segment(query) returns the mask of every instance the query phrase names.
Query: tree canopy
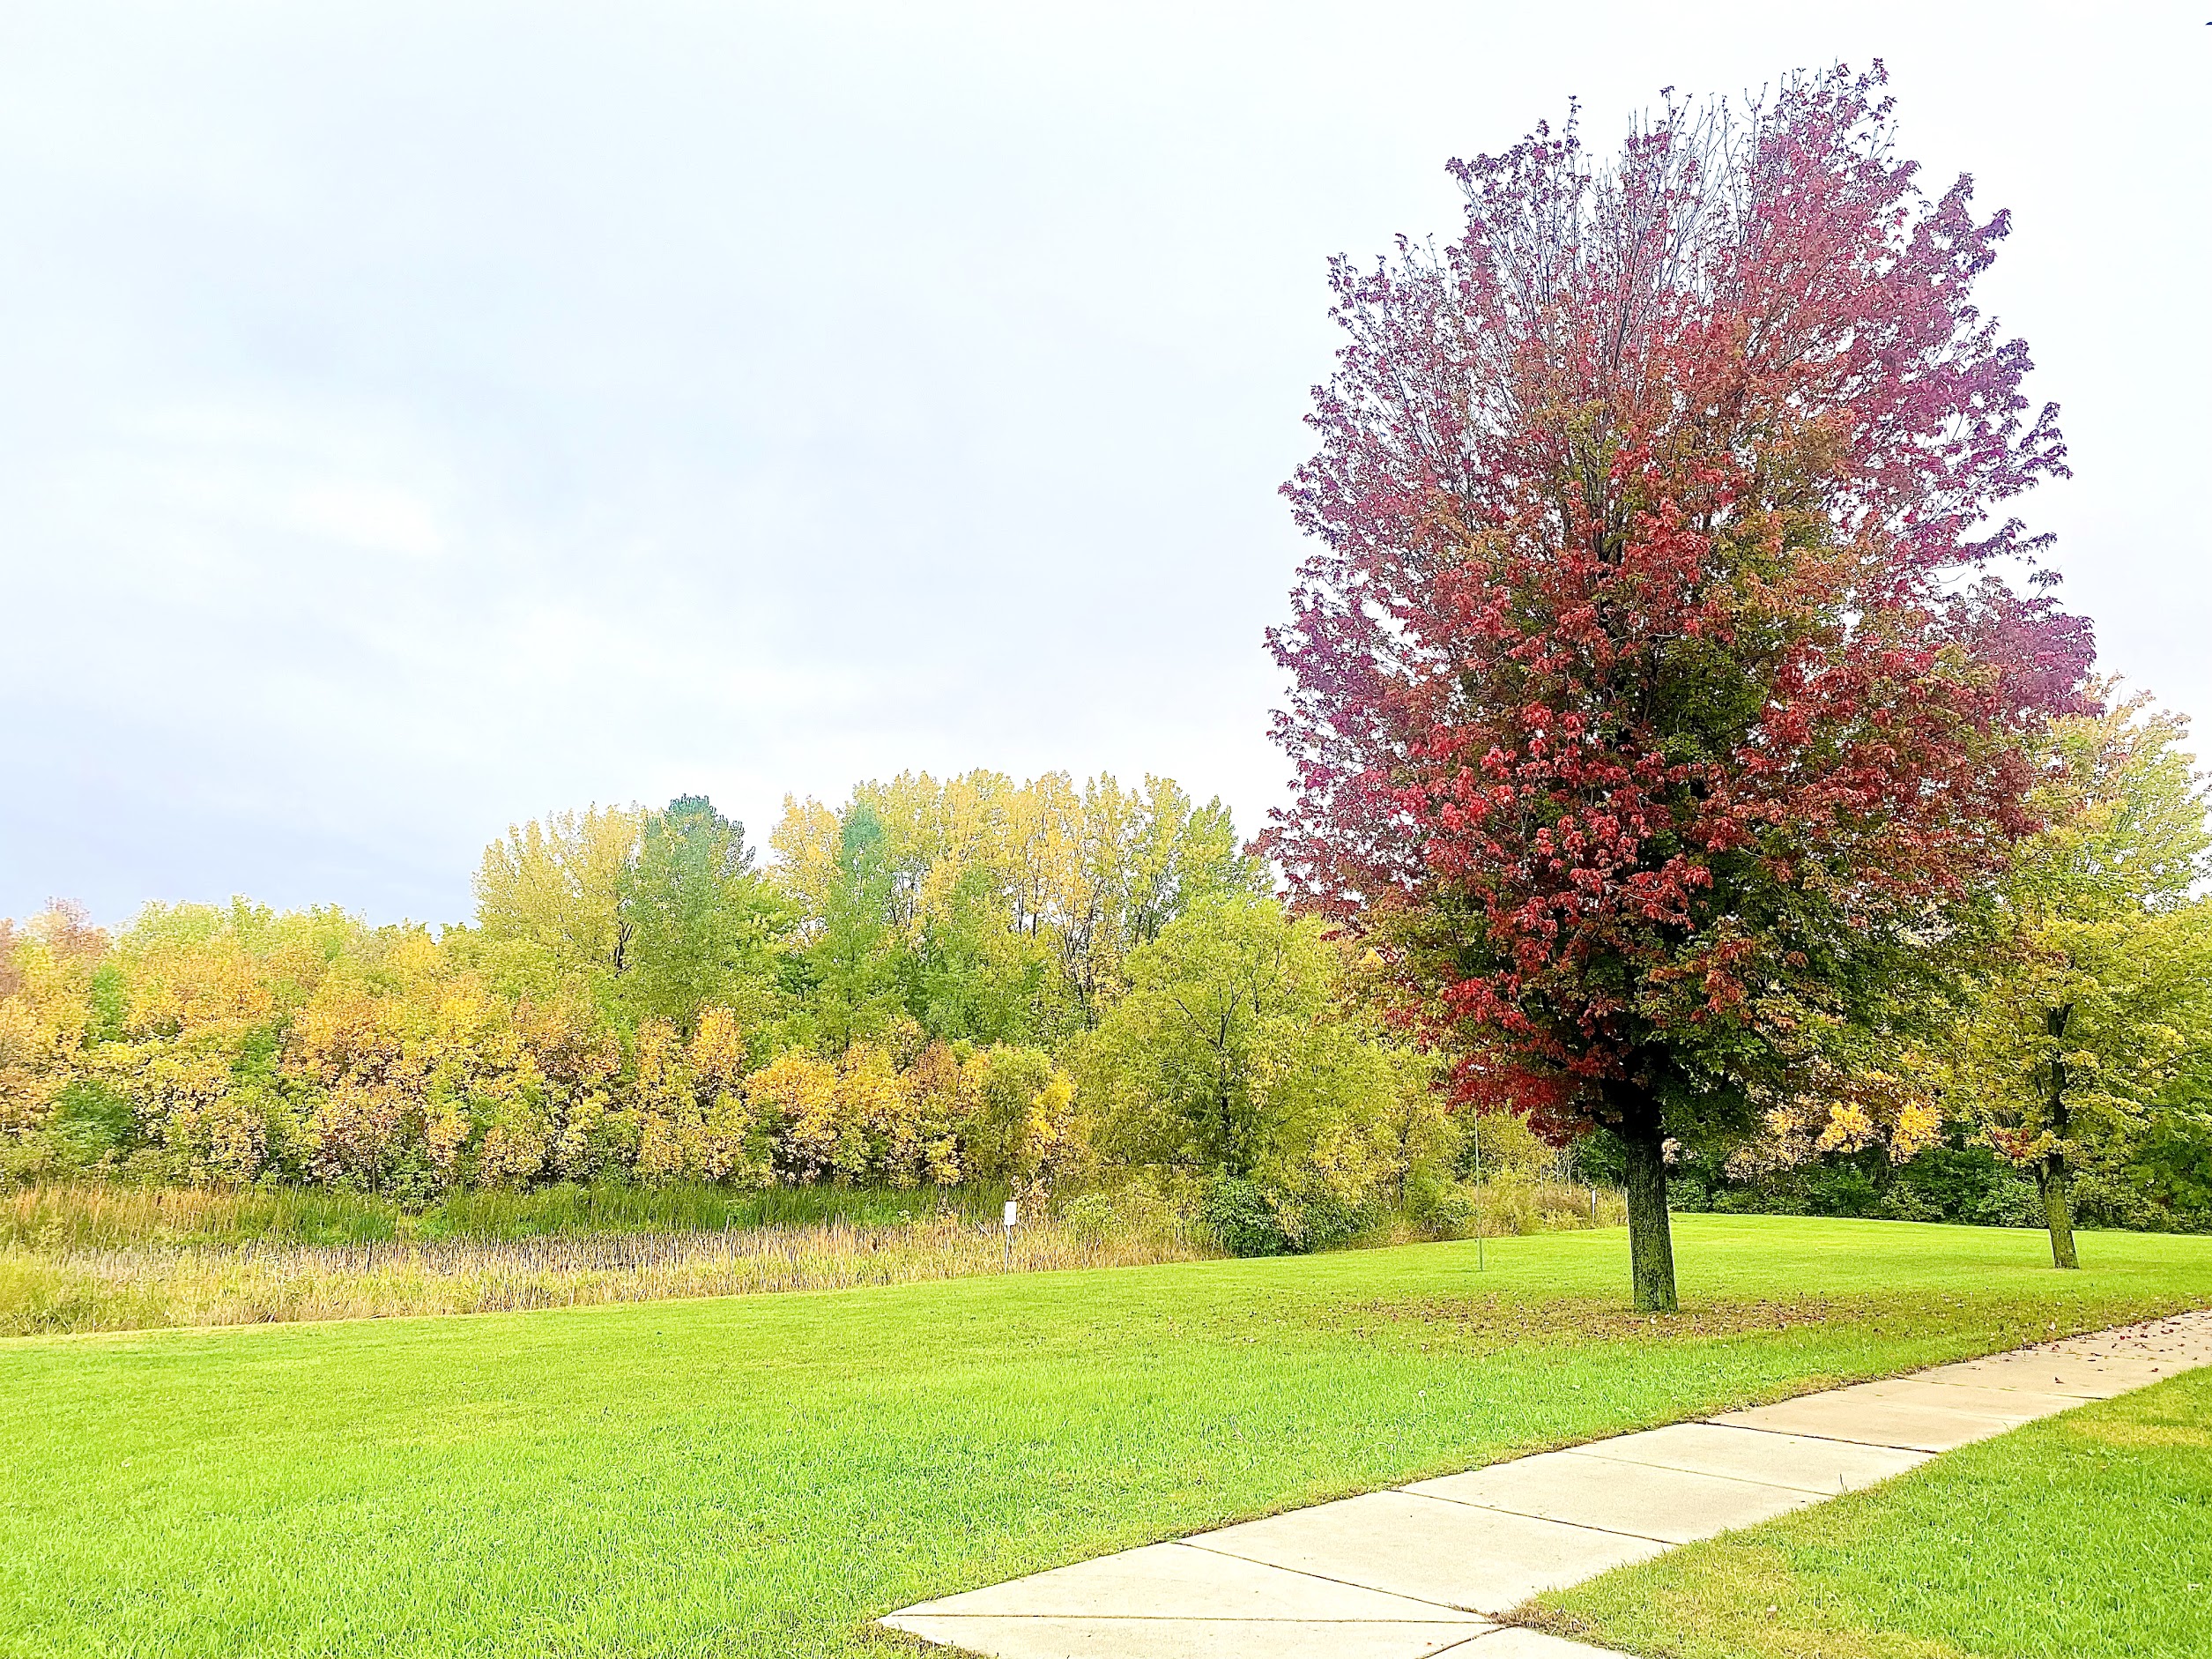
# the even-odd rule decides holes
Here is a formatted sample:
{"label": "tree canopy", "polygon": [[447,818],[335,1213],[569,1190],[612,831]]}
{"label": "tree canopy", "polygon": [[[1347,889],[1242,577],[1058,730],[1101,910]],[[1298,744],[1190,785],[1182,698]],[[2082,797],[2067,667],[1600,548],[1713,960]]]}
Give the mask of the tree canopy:
{"label": "tree canopy", "polygon": [[2077,1265],[2067,1175],[2088,1157],[2124,1147],[2153,1130],[2152,1119],[2212,1039],[2212,908],[2192,893],[2212,872],[2206,785],[2181,748],[2186,724],[2135,696],[2097,714],[2059,718],[2043,746],[2048,766],[2036,804],[2047,827],[2019,846],[2002,890],[1997,938],[1978,967],[1950,1052],[1954,1096],[1993,1146],[2037,1173],[2058,1265]]}

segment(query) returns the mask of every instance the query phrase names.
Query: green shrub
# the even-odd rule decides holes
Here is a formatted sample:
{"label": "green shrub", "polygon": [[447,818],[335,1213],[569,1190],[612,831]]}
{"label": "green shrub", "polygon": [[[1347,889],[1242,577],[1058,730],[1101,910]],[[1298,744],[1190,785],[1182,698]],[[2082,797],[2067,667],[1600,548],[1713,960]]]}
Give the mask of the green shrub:
{"label": "green shrub", "polygon": [[46,1133],[58,1169],[72,1172],[89,1172],[107,1165],[132,1142],[137,1127],[130,1099],[101,1080],[80,1077],[64,1087],[56,1097]]}
{"label": "green shrub", "polygon": [[1986,1148],[1945,1146],[1929,1149],[1895,1170],[1895,1187],[1902,1203],[1909,1201],[1919,1207],[1916,1212],[1897,1218],[1937,1220],[1982,1225],[2035,1227],[2044,1224],[2040,1199],[2031,1179]]}
{"label": "green shrub", "polygon": [[1680,1210],[1761,1215],[1798,1215],[2008,1226],[2042,1225],[2040,1201],[2032,1181],[1987,1148],[1967,1146],[1961,1141],[1926,1149],[1900,1166],[1879,1149],[1821,1157],[1794,1168],[1770,1172],[1746,1179],[1731,1176],[1717,1158],[1696,1149],[1685,1149],[1670,1176],[1670,1207]]}
{"label": "green shrub", "polygon": [[1407,1184],[1404,1209],[1407,1220],[1423,1234],[1432,1239],[1449,1239],[1470,1236],[1478,1210],[1472,1193],[1459,1181],[1431,1178]]}
{"label": "green shrub", "polygon": [[2132,1155],[2127,1174],[2172,1220],[2171,1224],[2191,1231],[2212,1231],[2212,1112],[2201,1108],[2166,1110],[2154,1115]]}
{"label": "green shrub", "polygon": [[1090,1192],[1079,1194],[1058,1206],[1058,1218],[1078,1241],[1086,1244],[1096,1244],[1113,1235],[1124,1225],[1123,1217],[1112,1197],[1103,1192]]}
{"label": "green shrub", "polygon": [[1265,1257],[1292,1253],[1294,1246],[1266,1191],[1250,1179],[1223,1175],[1212,1181],[1204,1191],[1199,1209],[1200,1219],[1219,1246],[1234,1256]]}
{"label": "green shrub", "polygon": [[1327,1187],[1318,1187],[1308,1193],[1271,1195],[1277,1217],[1290,1253],[1302,1254],[1334,1248],[1346,1243],[1373,1226],[1379,1218],[1370,1208],[1350,1204]]}
{"label": "green shrub", "polygon": [[2081,1225],[2160,1232],[2193,1232],[2212,1231],[2212,1214],[2176,1209],[2163,1200],[2141,1169],[2127,1168],[2113,1172],[2092,1170],[2077,1174],[2071,1186],[2076,1222]]}
{"label": "green shrub", "polygon": [[1540,1139],[1519,1114],[1503,1111],[1477,1112],[1459,1119],[1461,1138],[1455,1159],[1456,1172],[1463,1179],[1474,1176],[1479,1169],[1483,1179],[1516,1176],[1533,1179],[1557,1172],[1566,1161],[1562,1150]]}
{"label": "green shrub", "polygon": [[1236,1256],[1254,1257],[1305,1254],[1338,1247],[1377,1225],[1383,1218],[1372,1207],[1352,1204],[1320,1183],[1303,1192],[1280,1192],[1250,1179],[1223,1175],[1214,1179],[1204,1190],[1199,1207],[1200,1220],[1221,1248]]}

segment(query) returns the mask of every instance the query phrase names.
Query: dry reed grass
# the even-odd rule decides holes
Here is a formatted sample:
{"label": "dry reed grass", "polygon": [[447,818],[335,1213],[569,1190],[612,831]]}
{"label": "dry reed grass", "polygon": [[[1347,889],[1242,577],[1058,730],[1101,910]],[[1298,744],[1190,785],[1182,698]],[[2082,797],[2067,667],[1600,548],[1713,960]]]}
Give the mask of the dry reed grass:
{"label": "dry reed grass", "polygon": [[[1004,1232],[969,1207],[884,1219],[866,1214],[872,1204],[912,1195],[803,1194],[805,1203],[852,1203],[864,1216],[760,1225],[554,1231],[523,1237],[374,1237],[323,1244],[301,1239],[386,1230],[391,1219],[345,1195],[86,1187],[20,1189],[0,1199],[0,1336],[508,1311],[694,1297],[850,1288],[1002,1272],[1156,1264],[1217,1254],[1169,1205],[1138,1192],[1078,1198],[1064,1216],[1038,1216],[1015,1231],[1010,1262]],[[1625,1224],[1622,1194],[1552,1179],[1508,1176],[1477,1187],[1464,1186],[1422,1226],[1393,1217],[1363,1238],[1373,1245],[1440,1237],[1500,1236]],[[713,1194],[614,1195],[612,1201],[697,1211]],[[473,1217],[496,1225],[517,1219],[503,1211]],[[577,1220],[565,1209],[535,1221]]]}
{"label": "dry reed grass", "polygon": [[1401,1217],[1392,1221],[1384,1235],[1395,1243],[1421,1239],[1466,1239],[1480,1236],[1492,1238],[1627,1225],[1626,1198],[1622,1189],[1572,1181],[1545,1174],[1532,1176],[1514,1173],[1479,1185],[1459,1183],[1416,1220]]}
{"label": "dry reed grass", "polygon": [[339,1237],[364,1224],[382,1233],[391,1230],[357,1200],[332,1200],[315,1193],[140,1186],[87,1181],[28,1185],[0,1194],[0,1246],[21,1246],[46,1252],[121,1247],[145,1244],[301,1239],[335,1231]]}
{"label": "dry reed grass", "polygon": [[1617,1188],[1585,1184],[1546,1177],[1539,1179],[1502,1179],[1471,1189],[1475,1225],[1468,1230],[1495,1236],[1627,1225],[1626,1192]]}
{"label": "dry reed grass", "polygon": [[678,1298],[845,1288],[1002,1272],[1151,1264],[1212,1254],[1180,1227],[1082,1231],[1049,1219],[1015,1229],[1011,1252],[999,1228],[947,1215],[887,1225],[828,1224],[684,1233],[606,1233],[505,1240],[414,1240],[332,1246],[255,1243],[219,1246],[160,1246],[46,1253],[16,1245],[0,1246],[0,1335],[508,1311]]}
{"label": "dry reed grass", "polygon": [[206,1188],[80,1181],[28,1185],[0,1192],[0,1246],[19,1245],[48,1253],[156,1245],[367,1244],[419,1239],[512,1239],[594,1232],[709,1231],[843,1220],[865,1225],[897,1223],[948,1211],[982,1220],[996,1215],[1006,1193],[989,1187],[891,1189],[827,1185],[746,1189],[689,1183],[659,1187],[561,1184],[521,1190],[459,1189],[425,1207],[405,1205],[390,1197],[310,1188]]}

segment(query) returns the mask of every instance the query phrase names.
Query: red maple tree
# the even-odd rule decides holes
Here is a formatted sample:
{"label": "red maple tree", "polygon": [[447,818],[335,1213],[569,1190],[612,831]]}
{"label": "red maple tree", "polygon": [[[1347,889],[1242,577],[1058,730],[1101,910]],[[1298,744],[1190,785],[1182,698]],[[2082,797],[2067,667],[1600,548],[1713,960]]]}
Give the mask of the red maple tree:
{"label": "red maple tree", "polygon": [[1928,202],[1895,149],[1881,65],[1796,77],[1748,110],[1667,104],[1598,167],[1567,125],[1451,169],[1468,197],[1465,234],[1441,252],[1407,242],[1371,268],[1332,264],[1340,361],[1309,418],[1322,442],[1285,491],[1315,547],[1270,647],[1294,682],[1275,735],[1296,762],[1294,798],[1263,838],[1298,897],[1380,947],[1428,1034],[1454,1054],[1463,1097],[1506,1099],[1557,1137],[1603,1124],[1626,1149],[1637,1305],[1674,1306],[1663,1146],[1669,1135],[1743,1133],[1754,1081],[1787,1072],[1793,1008],[1847,1020],[1982,887],[2028,824],[2022,734],[2077,701],[2092,652],[2088,627],[2000,569],[2032,566],[2041,542],[1997,506],[2065,466],[2053,405],[2032,413],[2020,389],[2030,360],[1969,301],[2008,224],[1973,217],[1969,178]]}

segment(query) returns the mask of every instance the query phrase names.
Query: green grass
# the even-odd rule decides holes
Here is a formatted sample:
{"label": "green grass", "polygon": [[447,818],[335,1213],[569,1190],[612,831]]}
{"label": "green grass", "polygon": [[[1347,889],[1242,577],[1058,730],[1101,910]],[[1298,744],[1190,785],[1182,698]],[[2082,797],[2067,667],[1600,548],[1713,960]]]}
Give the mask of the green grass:
{"label": "green grass", "polygon": [[1667,1659],[2186,1659],[2212,1655],[2212,1372],[2198,1372],[1953,1453],[1900,1480],[1542,1598],[1535,1623],[1587,1641]]}
{"label": "green grass", "polygon": [[2212,1240],[2090,1234],[2081,1274],[2056,1274],[2037,1234],[1874,1223],[1686,1216],[1677,1231],[1689,1317],[1658,1324],[1622,1313],[1626,1240],[1618,1230],[1491,1240],[1482,1276],[1471,1244],[899,1285],[867,1290],[442,1319],[19,1339],[0,1354],[0,1654],[843,1655],[865,1650],[866,1620],[897,1605],[1162,1536],[1525,1452],[2212,1301]]}

